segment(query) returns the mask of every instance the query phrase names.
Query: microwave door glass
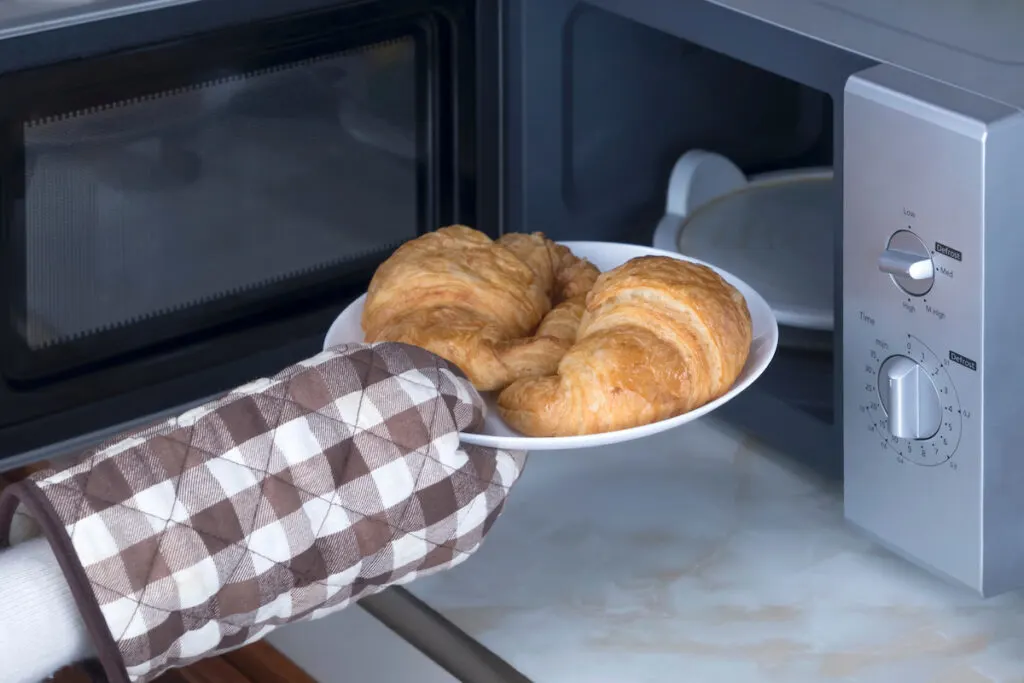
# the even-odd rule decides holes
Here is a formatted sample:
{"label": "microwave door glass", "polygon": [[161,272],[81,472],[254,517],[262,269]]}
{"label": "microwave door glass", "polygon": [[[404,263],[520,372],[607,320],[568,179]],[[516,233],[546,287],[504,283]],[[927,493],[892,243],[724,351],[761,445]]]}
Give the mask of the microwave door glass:
{"label": "microwave door glass", "polygon": [[[422,229],[419,185],[421,104],[416,40],[408,38],[252,72],[231,74],[189,87],[26,122],[23,127],[25,179],[20,231],[24,246],[23,340],[29,354],[82,345],[99,335],[133,346],[181,336],[245,311],[245,301],[256,308],[295,294],[314,281],[326,282],[361,261],[374,262]],[[34,375],[33,367],[16,367],[13,374]],[[174,315],[174,326],[159,324]]]}

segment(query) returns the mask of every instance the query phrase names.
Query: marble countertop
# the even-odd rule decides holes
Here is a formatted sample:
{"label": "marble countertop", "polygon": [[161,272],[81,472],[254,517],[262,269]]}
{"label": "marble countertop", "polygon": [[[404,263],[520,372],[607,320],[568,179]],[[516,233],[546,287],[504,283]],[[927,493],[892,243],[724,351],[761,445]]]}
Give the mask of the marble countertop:
{"label": "marble countertop", "polygon": [[628,445],[572,452],[535,453],[488,540],[476,556],[454,570],[412,583],[409,589],[538,683],[754,682],[967,683],[1024,681],[1024,596],[1013,594],[985,600],[936,578],[877,547],[843,521],[840,488],[820,480],[778,454],[710,418]]}

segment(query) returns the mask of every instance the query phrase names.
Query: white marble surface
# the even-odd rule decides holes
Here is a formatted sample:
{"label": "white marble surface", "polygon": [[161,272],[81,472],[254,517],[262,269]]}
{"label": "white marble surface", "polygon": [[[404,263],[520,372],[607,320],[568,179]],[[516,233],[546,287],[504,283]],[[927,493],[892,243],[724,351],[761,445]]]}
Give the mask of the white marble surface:
{"label": "white marble surface", "polygon": [[535,454],[487,543],[474,558],[452,571],[413,583],[409,588],[538,683],[754,682],[965,683],[1024,681],[1024,597],[1014,594],[986,600],[935,578],[876,547],[843,521],[840,490],[714,420],[708,419],[633,444],[586,451]]}
{"label": "white marble surface", "polygon": [[353,606],[319,620],[296,623],[273,631],[267,638],[268,642],[303,669],[319,683],[459,683],[456,679],[360,608]]}

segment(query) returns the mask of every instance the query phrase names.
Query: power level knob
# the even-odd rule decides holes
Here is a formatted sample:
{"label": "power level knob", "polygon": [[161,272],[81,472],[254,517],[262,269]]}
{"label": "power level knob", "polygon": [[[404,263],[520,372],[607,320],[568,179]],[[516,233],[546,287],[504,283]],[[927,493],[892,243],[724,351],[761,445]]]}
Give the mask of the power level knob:
{"label": "power level knob", "polygon": [[888,417],[888,427],[893,436],[906,439],[922,440],[930,438],[936,434],[941,426],[942,410],[939,395],[926,370],[907,356],[895,355],[884,360],[879,372],[878,385],[881,403]]}
{"label": "power level knob", "polygon": [[914,296],[922,296],[928,293],[934,283],[934,265],[928,248],[916,234],[907,230],[899,230],[891,236],[885,249],[879,259],[878,266],[880,271],[890,274],[894,283],[905,292]]}

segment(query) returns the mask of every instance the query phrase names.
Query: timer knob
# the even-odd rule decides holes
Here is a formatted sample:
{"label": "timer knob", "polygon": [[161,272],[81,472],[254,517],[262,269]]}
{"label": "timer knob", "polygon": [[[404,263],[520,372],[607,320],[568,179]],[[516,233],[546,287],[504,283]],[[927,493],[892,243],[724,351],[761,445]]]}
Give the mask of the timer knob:
{"label": "timer knob", "polygon": [[888,427],[893,436],[906,439],[924,440],[934,436],[941,426],[942,410],[939,395],[925,368],[906,356],[894,355],[884,361],[879,371],[878,386],[881,403],[888,417]]}
{"label": "timer knob", "polygon": [[913,231],[901,230],[894,233],[890,238],[885,249],[879,259],[878,266],[880,271],[890,274],[894,283],[905,292],[914,296],[922,296],[928,293],[934,283],[934,267],[930,252],[922,240]]}

